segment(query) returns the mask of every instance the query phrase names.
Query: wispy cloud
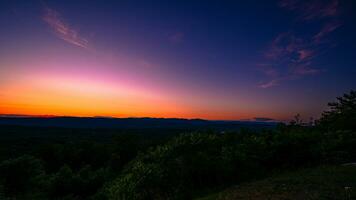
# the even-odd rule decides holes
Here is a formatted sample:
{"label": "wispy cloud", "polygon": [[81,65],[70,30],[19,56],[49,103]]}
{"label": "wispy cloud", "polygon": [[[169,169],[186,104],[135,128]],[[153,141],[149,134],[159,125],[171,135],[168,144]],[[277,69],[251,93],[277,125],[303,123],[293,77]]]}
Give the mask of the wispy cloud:
{"label": "wispy cloud", "polygon": [[47,23],[47,24],[52,30],[55,35],[59,38],[71,44],[82,48],[89,49],[89,44],[88,40],[79,35],[79,34],[75,29],[71,27],[62,19],[60,14],[56,11],[47,7],[44,8],[44,13],[42,17],[43,21]]}
{"label": "wispy cloud", "polygon": [[333,22],[329,22],[325,24],[319,32],[315,35],[314,34],[313,40],[314,38],[314,42],[319,43],[323,41],[326,36],[330,33],[334,31],[339,27],[341,26],[341,23],[337,21],[331,21]]}
{"label": "wispy cloud", "polygon": [[299,56],[299,60],[302,61],[312,57],[314,55],[314,51],[312,50],[306,49],[302,49],[298,51]]}
{"label": "wispy cloud", "polygon": [[268,88],[279,85],[281,81],[293,80],[297,79],[303,76],[308,75],[316,74],[322,71],[321,69],[313,68],[311,62],[316,55],[318,48],[309,40],[295,36],[295,34],[290,32],[286,33],[282,33],[275,38],[267,49],[264,54],[264,60],[265,64],[258,66],[261,72],[266,75],[269,80],[259,85],[260,88]]}
{"label": "wispy cloud", "polygon": [[311,62],[306,62],[308,63],[304,63],[299,65],[295,65],[293,69],[292,70],[292,74],[295,75],[311,75],[320,73],[322,70],[323,69],[319,69],[311,67]]}
{"label": "wispy cloud", "polygon": [[258,65],[260,71],[267,77],[267,80],[258,86],[261,88],[268,88],[279,85],[284,81],[295,80],[305,76],[318,74],[324,71],[322,68],[315,67],[314,62],[315,57],[321,54],[321,49],[328,49],[327,44],[325,43],[327,36],[338,28],[341,24],[336,18],[339,11],[339,5],[337,0],[326,1],[310,0],[312,1],[290,0],[282,0],[279,4],[280,7],[289,9],[297,12],[299,19],[303,19],[303,23],[310,20],[318,20],[323,19],[324,25],[322,25],[319,31],[315,33],[296,34],[299,32],[294,30],[281,33],[274,38],[263,54],[263,63]]}
{"label": "wispy cloud", "polygon": [[332,17],[336,16],[339,12],[339,4],[338,0],[310,0],[306,1],[302,0],[282,0],[279,2],[279,6],[283,8],[297,12],[298,16],[298,19],[309,21],[307,20],[315,20],[328,17]]}
{"label": "wispy cloud", "polygon": [[258,86],[261,88],[265,88],[263,89],[268,88],[278,85],[279,81],[279,79],[273,79],[269,81],[261,84]]}

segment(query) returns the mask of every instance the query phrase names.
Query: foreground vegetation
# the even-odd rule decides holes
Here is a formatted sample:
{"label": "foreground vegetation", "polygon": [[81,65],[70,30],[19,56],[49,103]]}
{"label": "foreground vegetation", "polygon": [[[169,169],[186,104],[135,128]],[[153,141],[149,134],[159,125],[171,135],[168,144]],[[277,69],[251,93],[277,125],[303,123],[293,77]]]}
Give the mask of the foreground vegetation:
{"label": "foreground vegetation", "polygon": [[[322,118],[316,122],[316,126],[306,125],[297,118],[288,125],[282,124],[272,130],[253,131],[244,129],[238,131],[221,134],[213,131],[186,133],[170,137],[152,137],[130,134],[121,134],[106,140],[96,140],[84,138],[76,140],[71,139],[59,140],[53,139],[23,148],[8,156],[2,152],[2,160],[0,164],[0,199],[138,199],[192,199],[201,195],[201,193],[268,177],[272,174],[277,174],[325,165],[336,165],[355,161],[356,155],[356,99],[356,92],[353,91],[337,99],[337,102],[329,104],[330,110],[324,112]],[[285,192],[291,195],[302,189],[304,178],[299,179],[285,179],[289,189]],[[314,173],[306,173],[304,177],[312,177]],[[330,195],[322,189],[320,195]],[[340,181],[344,181],[343,177],[348,178],[340,173]],[[338,174],[341,169],[335,168]],[[9,153],[9,148],[3,150]],[[266,188],[267,195],[270,190]]]}
{"label": "foreground vegetation", "polygon": [[253,182],[245,183],[205,197],[196,200],[263,200],[268,199],[272,200],[289,199],[310,199],[325,200],[329,199],[338,200],[347,200],[356,199],[356,166],[348,165],[350,166],[324,166],[316,168],[305,169],[294,172],[285,173],[281,175],[277,175],[263,180]]}

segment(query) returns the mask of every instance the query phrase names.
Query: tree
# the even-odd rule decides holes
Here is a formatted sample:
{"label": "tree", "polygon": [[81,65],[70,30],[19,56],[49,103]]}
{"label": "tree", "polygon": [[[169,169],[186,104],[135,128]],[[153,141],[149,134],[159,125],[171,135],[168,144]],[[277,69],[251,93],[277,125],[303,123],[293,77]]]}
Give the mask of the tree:
{"label": "tree", "polygon": [[301,118],[301,116],[299,113],[295,115],[294,118],[290,123],[290,125],[295,126],[299,126],[303,124],[303,122]]}
{"label": "tree", "polygon": [[331,130],[356,130],[356,91],[352,90],[351,89],[350,93],[344,95],[340,97],[337,97],[337,101],[328,103],[329,109],[329,110],[323,112],[320,121],[317,123],[322,127]]}
{"label": "tree", "polygon": [[29,192],[33,193],[36,189],[40,188],[40,181],[43,177],[45,173],[44,174],[43,166],[41,161],[31,156],[25,155],[18,158],[6,160],[0,163],[0,184],[3,188],[3,192],[5,196],[14,197],[19,195],[23,195]]}
{"label": "tree", "polygon": [[138,155],[135,160],[128,164],[121,175],[108,187],[107,192],[109,199],[117,200],[128,199],[138,200],[149,199],[190,199],[193,191],[198,190],[211,185],[218,185],[224,181],[224,171],[226,167],[223,162],[223,158],[221,155],[222,143],[221,136],[214,134],[205,134],[193,133],[191,134],[184,134],[176,137],[167,143],[151,149],[145,154]]}

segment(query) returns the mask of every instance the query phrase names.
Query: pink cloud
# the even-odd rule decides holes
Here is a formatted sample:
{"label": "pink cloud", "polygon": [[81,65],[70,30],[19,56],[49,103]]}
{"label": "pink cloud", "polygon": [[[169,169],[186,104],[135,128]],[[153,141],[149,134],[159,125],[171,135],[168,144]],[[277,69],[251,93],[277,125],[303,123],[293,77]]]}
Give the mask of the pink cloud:
{"label": "pink cloud", "polygon": [[314,75],[322,72],[322,70],[311,66],[315,57],[320,54],[320,50],[325,48],[325,44],[321,44],[321,43],[327,35],[336,30],[341,24],[335,19],[339,13],[339,0],[312,0],[308,1],[298,0],[282,0],[278,2],[280,7],[293,11],[298,15],[298,19],[305,23],[311,20],[321,20],[325,21],[325,25],[313,36],[313,33],[301,35],[295,34],[299,31],[290,31],[279,34],[275,38],[264,53],[264,66],[259,66],[261,72],[271,80],[258,86],[261,88],[268,88],[279,85],[283,82],[293,80],[299,79],[305,76]]}
{"label": "pink cloud", "polygon": [[260,85],[259,86],[259,87],[264,89],[272,87],[278,85],[279,81],[277,79],[273,79],[275,80],[272,80],[268,82],[264,83]]}
{"label": "pink cloud", "polygon": [[299,57],[299,61],[301,61],[311,58],[314,54],[315,53],[311,50],[306,49],[302,49],[298,51]]}
{"label": "pink cloud", "polygon": [[299,55],[299,51],[303,51],[308,45],[303,39],[297,37],[293,34],[289,32],[285,33],[282,33],[277,36],[270,45],[267,50],[264,54],[265,58],[278,60],[291,58],[294,55]]}
{"label": "pink cloud", "polygon": [[285,42],[286,38],[290,38],[289,33],[281,33],[273,40],[268,49],[264,54],[265,57],[269,59],[278,59],[283,56],[286,52],[285,46],[281,45],[281,44]]}
{"label": "pink cloud", "polygon": [[279,74],[279,73],[276,69],[272,68],[267,68],[269,69],[265,69],[263,70],[266,75],[273,77],[277,77]]}
{"label": "pink cloud", "polygon": [[46,22],[50,27],[55,35],[59,38],[71,44],[82,48],[89,49],[89,44],[88,40],[80,36],[76,30],[71,27],[61,19],[60,14],[56,11],[47,7],[46,7],[44,11],[44,14],[42,18],[44,22]]}
{"label": "pink cloud", "polygon": [[264,54],[265,58],[264,65],[259,65],[260,71],[262,71],[266,76],[270,78],[270,81],[259,85],[260,88],[268,88],[276,86],[285,81],[295,80],[308,75],[313,75],[318,73],[322,70],[310,67],[312,60],[316,54],[318,47],[312,42],[307,38],[301,38],[296,36],[290,32],[279,34],[273,41],[270,46]]}
{"label": "pink cloud", "polygon": [[275,67],[275,66],[269,63],[260,63],[255,65],[258,67],[258,71],[259,71],[266,75],[266,76],[273,77],[278,77],[280,75],[278,70]]}

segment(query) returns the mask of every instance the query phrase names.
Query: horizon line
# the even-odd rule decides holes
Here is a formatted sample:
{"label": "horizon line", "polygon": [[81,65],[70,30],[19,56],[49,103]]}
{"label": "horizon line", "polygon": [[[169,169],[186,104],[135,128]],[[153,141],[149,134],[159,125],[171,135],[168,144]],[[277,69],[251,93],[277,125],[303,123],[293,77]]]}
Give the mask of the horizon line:
{"label": "horizon line", "polygon": [[190,118],[170,117],[158,117],[138,116],[119,117],[111,116],[85,116],[65,115],[49,115],[51,114],[45,115],[47,114],[41,115],[20,114],[5,114],[7,113],[1,114],[0,112],[0,118],[52,118],[96,118],[117,119],[167,119],[173,119],[190,120],[194,120],[215,121],[230,121],[251,122],[284,122],[288,120],[279,120],[268,118],[264,118],[267,120],[259,120],[263,118],[260,117],[256,117],[249,119],[214,119],[194,118]]}

